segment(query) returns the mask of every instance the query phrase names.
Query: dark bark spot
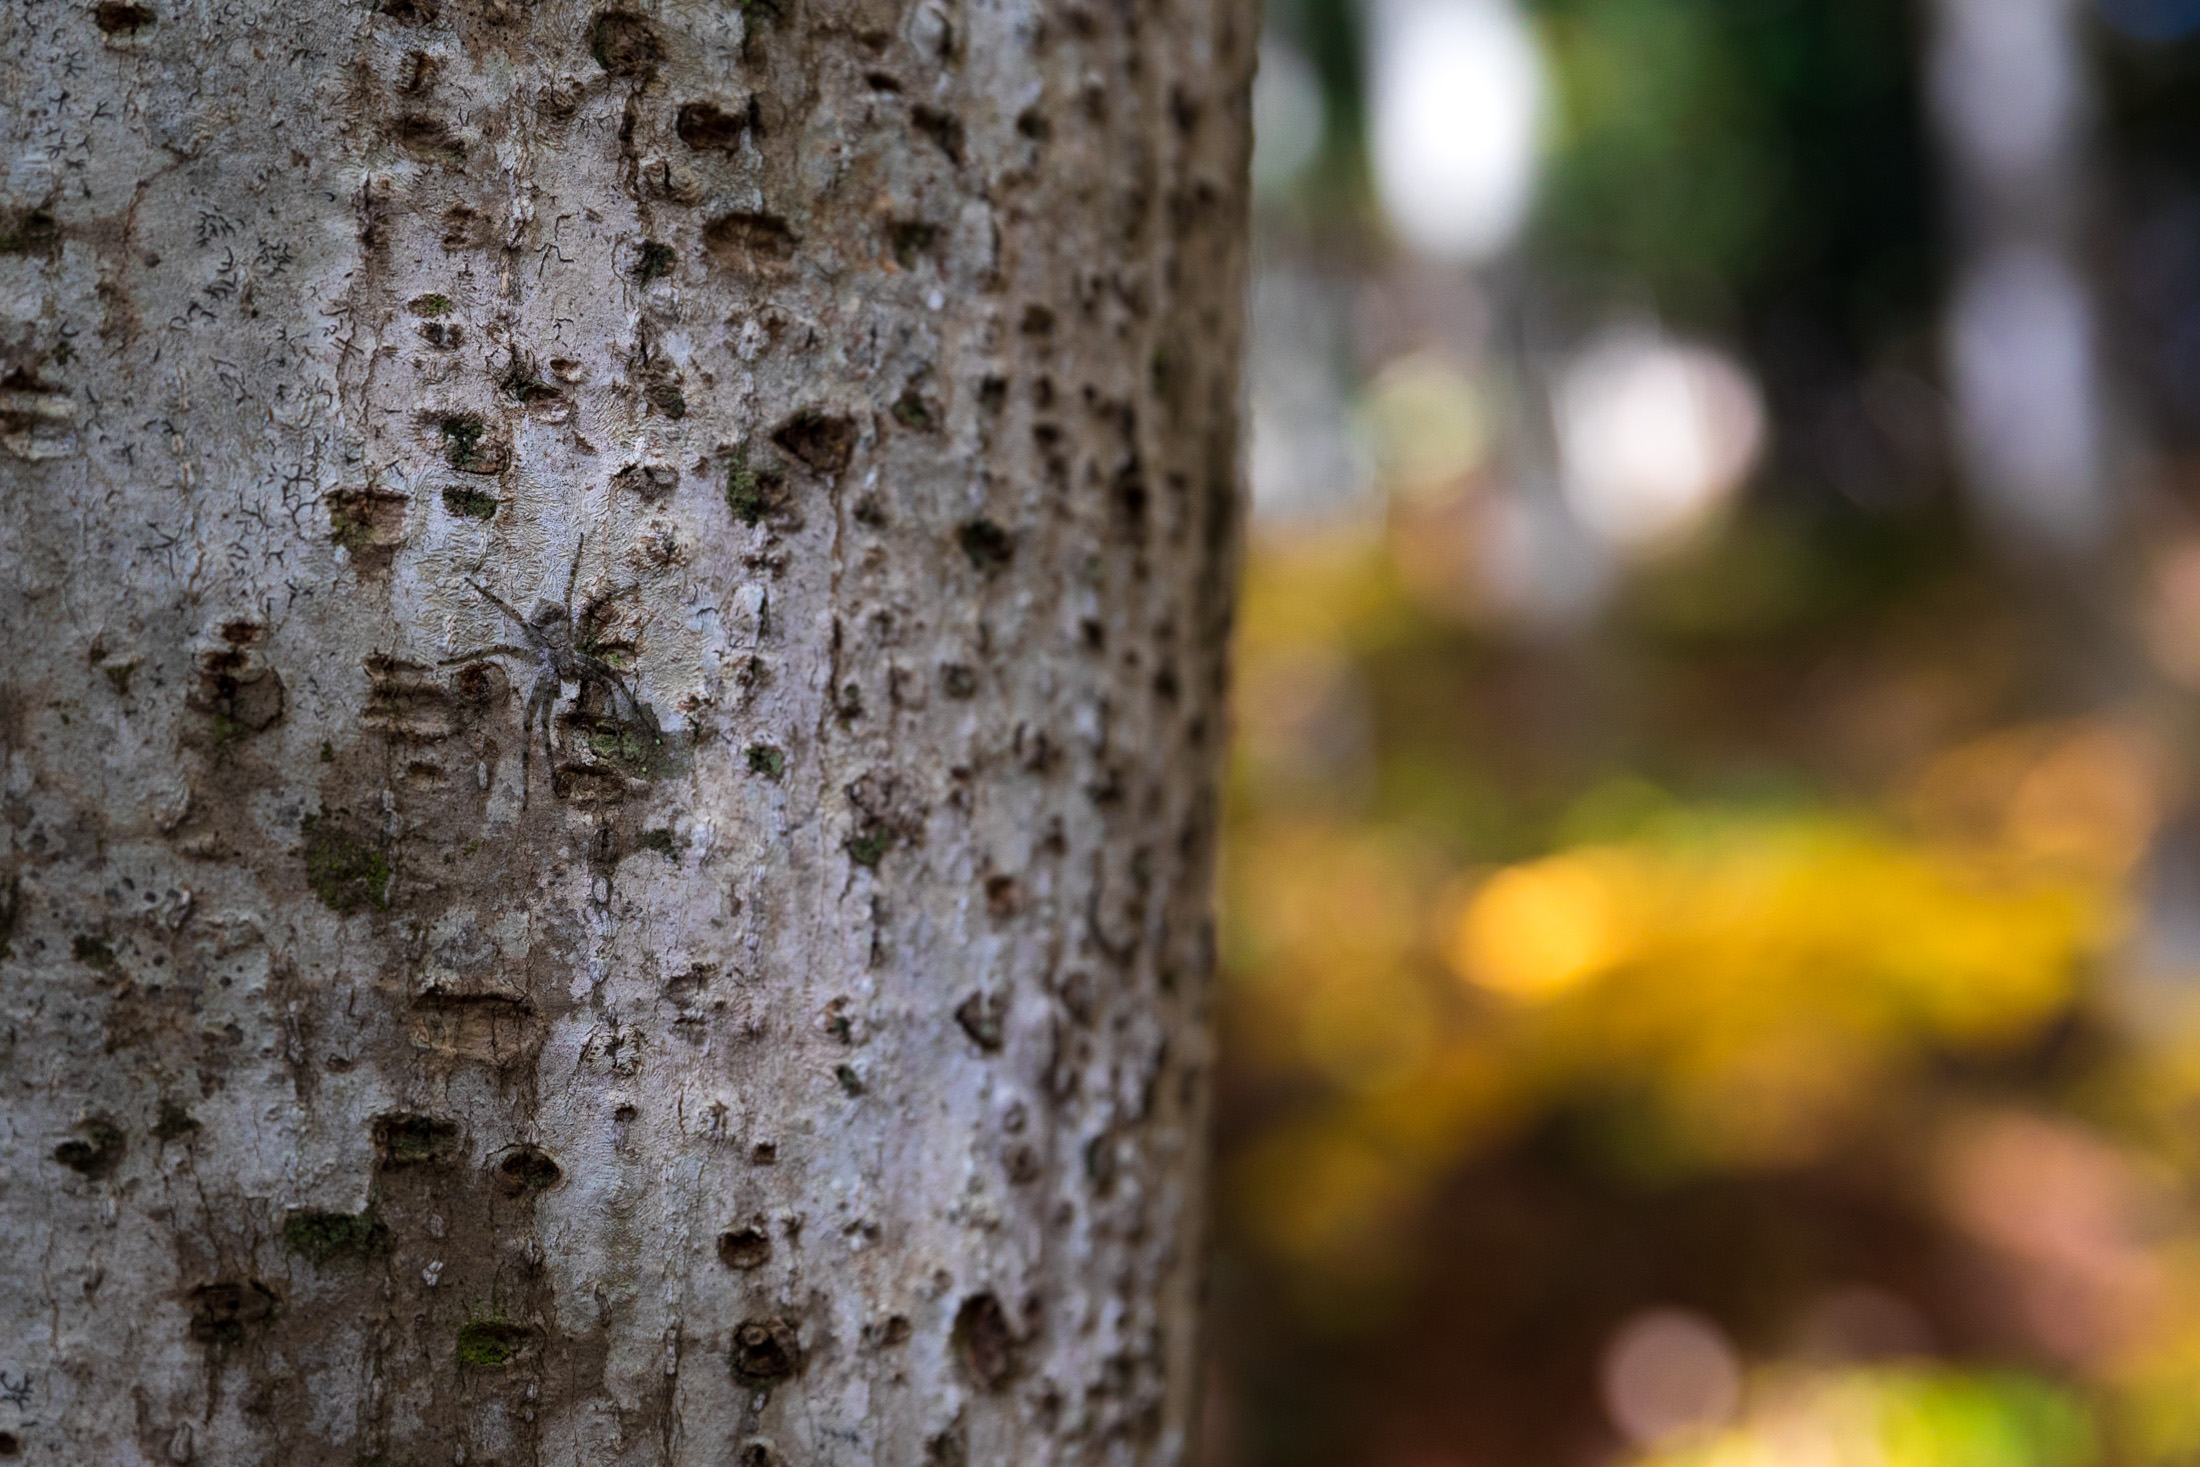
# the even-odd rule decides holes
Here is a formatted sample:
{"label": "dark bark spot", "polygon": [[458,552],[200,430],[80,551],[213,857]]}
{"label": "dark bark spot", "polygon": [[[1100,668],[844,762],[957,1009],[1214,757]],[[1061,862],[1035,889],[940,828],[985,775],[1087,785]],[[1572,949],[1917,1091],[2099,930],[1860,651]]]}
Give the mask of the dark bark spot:
{"label": "dark bark spot", "polygon": [[1025,111],[1018,116],[1016,123],[1017,130],[1020,135],[1033,141],[1043,142],[1050,139],[1052,133],[1051,124],[1044,114],[1034,108]]}
{"label": "dark bark spot", "polygon": [[330,542],[347,550],[362,570],[371,573],[386,569],[403,534],[406,497],[377,489],[330,494],[326,502],[330,517]]}
{"label": "dark bark spot", "polygon": [[917,130],[934,142],[955,165],[960,166],[964,159],[965,132],[962,121],[953,114],[930,106],[919,105],[912,109],[912,121]]}
{"label": "dark bark spot", "polygon": [[381,0],[375,7],[377,12],[400,24],[415,26],[431,23],[438,18],[440,11],[438,0]]}
{"label": "dark bark spot", "polygon": [[292,1211],[285,1219],[283,1233],[286,1246],[319,1267],[344,1259],[367,1259],[386,1253],[391,1245],[390,1229],[369,1212],[353,1214],[315,1211]]}
{"label": "dark bark spot", "polygon": [[378,843],[335,818],[324,814],[305,818],[303,856],[307,884],[324,904],[340,915],[348,916],[370,907],[384,911],[389,905],[393,868],[388,856]]}
{"label": "dark bark spot", "polygon": [[214,743],[219,748],[266,730],[282,718],[285,702],[284,685],[279,675],[233,646],[202,652],[196,660],[198,678],[185,699],[190,707],[212,716]]}
{"label": "dark bark spot", "polygon": [[888,73],[881,71],[866,72],[865,81],[872,90],[893,93],[899,93],[904,89],[899,79]]}
{"label": "dark bark spot", "polygon": [[441,497],[446,510],[456,515],[485,521],[494,519],[501,502],[492,494],[467,486],[450,486],[442,490]]}
{"label": "dark bark spot", "polygon": [[415,50],[406,54],[395,88],[401,95],[416,96],[423,94],[432,86],[438,67],[436,60],[422,51]]}
{"label": "dark bark spot", "polygon": [[455,1356],[459,1367],[471,1369],[494,1369],[504,1367],[526,1352],[532,1342],[533,1332],[524,1327],[499,1320],[472,1320],[460,1327],[455,1344]]}
{"label": "dark bark spot", "polygon": [[979,518],[966,523],[957,532],[958,543],[974,568],[984,571],[992,571],[1008,564],[1013,557],[1014,543],[1008,532],[990,518]]}
{"label": "dark bark spot", "polygon": [[1049,307],[1041,303],[1031,303],[1026,306],[1020,321],[1020,329],[1023,334],[1043,338],[1052,334],[1056,323],[1056,313]]}
{"label": "dark bark spot", "polygon": [[785,268],[794,258],[797,240],[787,222],[778,216],[754,211],[737,211],[714,218],[704,227],[704,244],[712,259],[722,267],[749,274],[775,273]]}
{"label": "dark bark spot", "polygon": [[743,445],[735,450],[728,467],[726,493],[726,501],[735,518],[752,527],[787,508],[785,474],[774,464],[751,464],[747,448]]}
{"label": "dark bark spot", "polygon": [[489,247],[493,237],[491,222],[487,217],[464,205],[453,205],[445,211],[441,218],[443,229],[439,244],[446,250],[452,252]]}
{"label": "dark bark spot", "polygon": [[219,1281],[194,1288],[188,1298],[191,1310],[189,1333],[192,1339],[204,1344],[232,1344],[241,1340],[247,1328],[264,1324],[274,1316],[280,1300],[271,1288],[258,1280]]}
{"label": "dark bark spot", "polygon": [[681,106],[676,116],[675,132],[684,144],[697,151],[731,151],[737,148],[746,122],[746,110],[731,113],[711,102],[691,102]]}
{"label": "dark bark spot", "polygon": [[658,34],[643,17],[629,12],[607,11],[598,14],[591,23],[589,34],[590,53],[602,69],[615,76],[646,79],[664,58],[664,46]]}
{"label": "dark bark spot", "polygon": [[720,1235],[717,1245],[718,1257],[727,1267],[739,1270],[751,1270],[762,1266],[770,1258],[771,1246],[769,1236],[763,1229],[751,1226],[732,1230]]}
{"label": "dark bark spot", "polygon": [[162,1101],[152,1133],[160,1142],[175,1141],[201,1129],[201,1124],[183,1106],[172,1101]]}
{"label": "dark bark spot", "polygon": [[670,274],[677,259],[673,248],[658,241],[645,241],[640,248],[634,270],[635,278],[644,285]]}
{"label": "dark bark spot", "polygon": [[670,465],[638,462],[626,466],[612,476],[612,484],[616,487],[649,500],[659,499],[672,492],[679,482],[679,471]]}
{"label": "dark bark spot", "polygon": [[956,1020],[970,1040],[986,1053],[997,1052],[1003,1047],[1006,1006],[1004,998],[998,994],[971,993],[954,1012]]}
{"label": "dark bark spot", "polygon": [[938,426],[938,411],[922,394],[918,387],[911,384],[893,404],[890,411],[896,422],[914,431],[930,432]]}
{"label": "dark bark spot", "polygon": [[57,1146],[51,1155],[55,1161],[87,1177],[103,1177],[113,1173],[128,1150],[124,1132],[105,1118],[93,1118],[78,1125],[76,1137]]}
{"label": "dark bark spot", "polygon": [[1024,895],[1022,884],[1016,877],[1002,872],[987,877],[985,884],[988,912],[997,919],[1005,919],[1014,916],[1022,907]]}
{"label": "dark bark spot", "polygon": [[513,1149],[497,1163],[494,1169],[497,1186],[505,1195],[514,1197],[541,1192],[557,1184],[562,1178],[562,1170],[548,1154],[536,1147],[523,1145]]}
{"label": "dark bark spot", "polygon": [[454,167],[463,163],[465,156],[465,144],[438,119],[422,114],[404,114],[397,118],[392,127],[392,136],[402,150],[417,158]]}
{"label": "dark bark spot", "polygon": [[966,700],[976,695],[979,685],[977,674],[966,665],[950,663],[942,666],[940,673],[942,692],[951,699]]}
{"label": "dark bark spot", "polygon": [[409,1113],[394,1113],[375,1118],[372,1131],[373,1141],[382,1166],[388,1168],[439,1163],[449,1160],[458,1147],[462,1133],[457,1122],[445,1118]]}
{"label": "dark bark spot", "polygon": [[919,220],[890,220],[886,226],[887,239],[896,264],[903,269],[913,269],[935,245],[939,236],[939,228],[930,222]]}
{"label": "dark bark spot", "polygon": [[981,380],[979,388],[979,401],[981,408],[990,413],[999,412],[1005,405],[1008,393],[1008,383],[1005,377],[990,373]]}
{"label": "dark bark spot", "polygon": [[746,1320],[734,1332],[732,1366],[736,1378],[749,1383],[771,1382],[790,1376],[800,1368],[801,1359],[798,1339],[793,1325],[782,1317]]}
{"label": "dark bark spot", "polygon": [[[60,229],[56,217],[43,207],[24,210],[0,212],[0,254],[53,254],[60,246]],[[26,375],[19,370],[9,377],[23,376],[27,380],[20,385],[12,380],[5,384],[9,390],[23,390],[30,385]]]}
{"label": "dark bark spot", "polygon": [[475,414],[455,414],[436,419],[435,428],[440,438],[445,461],[454,470],[470,474],[493,475],[503,472],[509,461],[509,450],[502,440],[491,435],[484,420]]}
{"label": "dark bark spot", "polygon": [[754,744],[747,749],[745,755],[747,767],[751,772],[776,780],[783,774],[785,767],[785,756],[782,750],[774,746],[763,744]]}
{"label": "dark bark spot", "polygon": [[93,8],[94,25],[105,35],[115,37],[133,36],[155,24],[157,15],[150,7],[125,0],[104,0]]}
{"label": "dark bark spot", "polygon": [[829,414],[815,408],[804,408],[774,430],[771,441],[816,472],[835,474],[847,468],[859,435],[854,421],[846,416]]}
{"label": "dark bark spot", "polygon": [[100,971],[115,972],[120,965],[110,944],[104,936],[93,934],[79,934],[71,941],[72,956],[78,962]]}
{"label": "dark bark spot", "polygon": [[966,1298],[958,1311],[952,1332],[957,1353],[973,1382],[985,1391],[997,1390],[1011,1378],[1015,1369],[1015,1338],[1007,1316],[995,1294],[988,1292]]}

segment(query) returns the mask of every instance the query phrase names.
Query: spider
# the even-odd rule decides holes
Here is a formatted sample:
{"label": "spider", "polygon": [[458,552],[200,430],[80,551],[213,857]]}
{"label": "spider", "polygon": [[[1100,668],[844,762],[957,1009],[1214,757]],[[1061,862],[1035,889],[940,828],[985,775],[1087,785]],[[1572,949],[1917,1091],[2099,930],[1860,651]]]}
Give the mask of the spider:
{"label": "spider", "polygon": [[526,806],[530,781],[531,751],[537,723],[554,781],[557,753],[554,741],[554,711],[564,683],[578,683],[583,711],[589,708],[592,692],[608,700],[610,721],[619,728],[652,723],[619,671],[594,651],[594,639],[588,635],[605,604],[638,588],[630,584],[589,600],[576,619],[572,602],[585,537],[576,545],[562,603],[541,598],[525,618],[514,607],[474,580],[466,583],[516,625],[525,644],[494,643],[439,661],[445,667],[501,656],[533,661],[537,672],[528,694],[522,720],[522,809]]}

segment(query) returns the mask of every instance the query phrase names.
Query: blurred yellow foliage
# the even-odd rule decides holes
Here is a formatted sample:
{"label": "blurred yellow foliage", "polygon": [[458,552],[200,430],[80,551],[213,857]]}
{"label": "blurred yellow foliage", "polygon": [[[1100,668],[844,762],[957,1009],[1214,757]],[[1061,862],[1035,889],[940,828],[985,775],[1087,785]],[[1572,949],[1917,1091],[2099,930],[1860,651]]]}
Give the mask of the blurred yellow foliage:
{"label": "blurred yellow foliage", "polygon": [[2090,1415],[2075,1393],[2014,1372],[1968,1372],[1920,1367],[1881,1367],[1829,1373],[1777,1373],[1756,1384],[1757,1401],[1742,1423],[1709,1439],[1677,1445],[1642,1459],[1648,1467],[2084,1467],[2098,1458],[2098,1448]]}

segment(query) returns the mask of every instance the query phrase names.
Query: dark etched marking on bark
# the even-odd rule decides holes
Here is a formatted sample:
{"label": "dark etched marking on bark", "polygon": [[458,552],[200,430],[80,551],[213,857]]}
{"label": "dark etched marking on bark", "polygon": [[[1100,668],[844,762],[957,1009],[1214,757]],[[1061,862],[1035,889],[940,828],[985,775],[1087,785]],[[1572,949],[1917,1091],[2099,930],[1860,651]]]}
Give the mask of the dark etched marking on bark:
{"label": "dark etched marking on bark", "polygon": [[736,111],[728,111],[711,102],[697,101],[682,105],[676,114],[675,133],[685,145],[697,151],[731,151],[736,149],[746,125],[746,108]]}
{"label": "dark etched marking on bark", "polygon": [[731,1364],[735,1378],[749,1384],[764,1384],[791,1376],[801,1369],[802,1355],[796,1330],[791,1322],[781,1317],[747,1319],[734,1331]]}
{"label": "dark etched marking on bark", "polygon": [[885,224],[886,238],[895,263],[903,270],[913,269],[935,249],[942,233],[936,224],[921,219],[892,219]]}
{"label": "dark etched marking on bark", "polygon": [[284,684],[279,675],[243,646],[231,645],[202,651],[196,659],[197,679],[185,699],[190,708],[210,716],[212,742],[218,748],[262,732],[282,719],[285,702]]}
{"label": "dark etched marking on bark", "polygon": [[343,917],[371,908],[384,911],[390,904],[394,868],[387,852],[376,837],[344,817],[326,812],[304,818],[301,854],[307,884],[324,905]]}
{"label": "dark etched marking on bark", "polygon": [[95,1117],[79,1123],[75,1137],[56,1146],[51,1154],[56,1162],[87,1177],[98,1178],[111,1175],[121,1162],[127,1152],[127,1141],[123,1132],[110,1120]]}
{"label": "dark etched marking on bark", "polygon": [[670,275],[676,263],[676,254],[672,247],[656,240],[645,240],[638,249],[633,271],[636,281],[645,286],[657,279]]}
{"label": "dark etched marking on bark", "polygon": [[451,1159],[459,1147],[462,1132],[457,1122],[446,1118],[413,1113],[391,1113],[375,1118],[372,1127],[372,1140],[381,1166],[392,1169],[421,1165],[440,1164]]}
{"label": "dark etched marking on bark", "polygon": [[1006,566],[1013,559],[1014,543],[1008,532],[991,519],[982,517],[965,523],[957,532],[957,542],[974,568],[983,571],[994,571]]}
{"label": "dark etched marking on bark", "polygon": [[725,497],[730,511],[745,525],[753,527],[766,519],[784,517],[791,507],[784,471],[775,463],[752,463],[745,443],[734,450],[728,464]]}
{"label": "dark etched marking on bark", "polygon": [[912,122],[918,132],[931,140],[958,168],[964,162],[965,134],[964,125],[958,117],[944,110],[921,104],[911,109]]}
{"label": "dark etched marking on bark", "polygon": [[431,426],[440,440],[444,461],[457,472],[481,475],[498,475],[508,466],[510,446],[491,432],[483,418],[475,414],[447,414],[434,419]]}
{"label": "dark etched marking on bark", "polygon": [[407,1034],[417,1048],[499,1068],[532,1061],[539,1053],[545,1030],[529,1002],[507,994],[462,992],[431,989],[414,998],[407,1015]]}
{"label": "dark etched marking on bark", "polygon": [[465,144],[440,120],[424,114],[408,113],[399,116],[391,125],[391,136],[401,150],[414,158],[456,168],[464,163],[466,154]]}
{"label": "dark etched marking on bark", "polygon": [[405,540],[405,495],[393,495],[377,488],[361,488],[328,496],[328,540],[352,555],[352,562],[363,576],[379,576],[395,561],[398,542]]}
{"label": "dark etched marking on bark", "polygon": [[563,1173],[556,1161],[538,1147],[521,1145],[510,1149],[492,1168],[497,1186],[507,1197],[520,1197],[539,1193],[554,1187],[562,1179]]}
{"label": "dark etched marking on bark", "polygon": [[126,0],[105,0],[93,7],[94,24],[103,35],[113,38],[132,38],[151,28],[157,22],[157,15],[151,7]]}
{"label": "dark etched marking on bark", "polygon": [[370,1212],[351,1213],[299,1210],[287,1214],[283,1229],[284,1244],[292,1252],[299,1254],[318,1268],[340,1261],[372,1259],[388,1252],[392,1244],[390,1229]]}
{"label": "dark etched marking on bark", "polygon": [[1003,1047],[1007,1007],[1005,999],[1001,994],[977,992],[969,995],[955,1010],[955,1018],[965,1034],[980,1050],[990,1053],[997,1052]]}
{"label": "dark etched marking on bark", "polygon": [[922,392],[918,384],[913,381],[891,407],[890,414],[897,423],[914,431],[929,432],[936,430],[939,424],[939,410]]}
{"label": "dark etched marking on bark", "polygon": [[751,211],[734,211],[709,220],[704,229],[704,246],[713,262],[725,269],[753,276],[775,276],[787,272],[796,255],[797,240],[787,221],[773,214]]}
{"label": "dark etched marking on bark", "polygon": [[535,1331],[507,1321],[496,1319],[474,1319],[463,1324],[457,1332],[454,1344],[454,1357],[459,1367],[470,1370],[501,1369],[532,1353],[536,1340]]}
{"label": "dark etched marking on bark", "polygon": [[858,430],[853,418],[810,407],[799,410],[772,431],[772,442],[814,471],[823,474],[837,474],[849,465],[858,437]]}
{"label": "dark etched marking on bark", "polygon": [[718,1257],[725,1266],[738,1270],[752,1270],[760,1267],[770,1259],[772,1248],[768,1233],[759,1226],[746,1226],[721,1233],[717,1242]]}
{"label": "dark etched marking on bark", "polygon": [[1016,1340],[1011,1324],[997,1297],[989,1291],[965,1298],[956,1314],[952,1336],[956,1353],[973,1382],[985,1391],[998,1390],[1012,1378],[1016,1367]]}
{"label": "dark etched marking on bark", "polygon": [[459,517],[485,521],[494,520],[501,503],[495,495],[474,487],[462,485],[451,485],[441,491],[441,501],[446,511]]}
{"label": "dark etched marking on bark", "polygon": [[604,11],[592,19],[588,34],[589,52],[600,67],[611,75],[629,78],[651,77],[665,56],[663,42],[653,27],[640,15],[623,11]]}
{"label": "dark etched marking on bark", "polygon": [[201,1130],[201,1124],[185,1107],[171,1100],[163,1100],[152,1133],[157,1140],[165,1143],[179,1140]]}
{"label": "dark etched marking on bark", "polygon": [[226,1345],[240,1342],[248,1329],[262,1326],[275,1317],[281,1301],[272,1288],[256,1279],[217,1281],[195,1287],[188,1296],[190,1337],[199,1343]]}

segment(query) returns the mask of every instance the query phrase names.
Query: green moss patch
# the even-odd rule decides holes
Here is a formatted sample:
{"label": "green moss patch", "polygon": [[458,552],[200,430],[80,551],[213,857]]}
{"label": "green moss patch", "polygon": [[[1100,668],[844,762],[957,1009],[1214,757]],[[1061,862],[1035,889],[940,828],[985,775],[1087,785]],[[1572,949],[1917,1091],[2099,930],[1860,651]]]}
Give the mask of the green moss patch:
{"label": "green moss patch", "polygon": [[286,1246],[320,1268],[341,1260],[371,1258],[387,1252],[392,1241],[388,1227],[369,1212],[352,1214],[316,1211],[292,1211],[285,1219],[283,1235]]}
{"label": "green moss patch", "polygon": [[303,857],[308,885],[320,900],[337,914],[348,916],[366,909],[387,910],[393,870],[390,858],[380,847],[328,816],[310,816],[305,819]]}

